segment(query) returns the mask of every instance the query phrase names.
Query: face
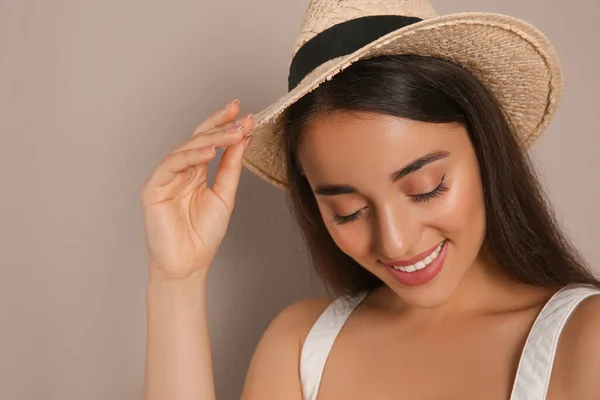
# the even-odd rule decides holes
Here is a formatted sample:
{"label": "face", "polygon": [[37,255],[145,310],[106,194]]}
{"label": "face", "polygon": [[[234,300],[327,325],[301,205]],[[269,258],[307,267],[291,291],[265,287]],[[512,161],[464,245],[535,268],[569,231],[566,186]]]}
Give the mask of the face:
{"label": "face", "polygon": [[299,161],[314,192],[323,219],[334,241],[342,251],[379,278],[405,302],[417,307],[430,308],[446,303],[465,279],[479,255],[485,232],[485,210],[478,162],[465,129],[457,124],[430,124],[379,114],[362,112],[358,113],[336,113],[316,118],[305,128],[299,148]]}

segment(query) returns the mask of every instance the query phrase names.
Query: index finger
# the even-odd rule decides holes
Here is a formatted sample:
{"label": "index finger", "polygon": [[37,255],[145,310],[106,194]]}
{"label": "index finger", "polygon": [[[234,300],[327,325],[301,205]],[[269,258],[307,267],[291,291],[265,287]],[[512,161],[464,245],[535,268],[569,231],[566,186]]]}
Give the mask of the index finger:
{"label": "index finger", "polygon": [[215,112],[211,115],[205,120],[197,126],[193,133],[192,137],[198,134],[224,125],[233,121],[240,112],[239,102],[240,101],[236,99],[228,104],[226,107]]}

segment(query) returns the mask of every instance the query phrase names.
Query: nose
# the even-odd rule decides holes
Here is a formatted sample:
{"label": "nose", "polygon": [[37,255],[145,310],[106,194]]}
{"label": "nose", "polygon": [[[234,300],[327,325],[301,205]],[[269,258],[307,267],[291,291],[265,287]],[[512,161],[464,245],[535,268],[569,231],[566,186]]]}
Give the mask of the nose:
{"label": "nose", "polygon": [[403,259],[411,255],[410,251],[420,241],[421,233],[420,224],[405,207],[400,207],[392,205],[383,208],[379,208],[377,213],[375,230],[373,247],[376,252],[382,259],[391,260]]}

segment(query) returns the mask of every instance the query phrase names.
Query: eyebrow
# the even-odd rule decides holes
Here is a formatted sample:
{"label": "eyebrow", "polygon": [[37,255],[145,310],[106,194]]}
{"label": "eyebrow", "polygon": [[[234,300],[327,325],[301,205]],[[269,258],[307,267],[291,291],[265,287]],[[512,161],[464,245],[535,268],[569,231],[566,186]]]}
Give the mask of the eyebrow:
{"label": "eyebrow", "polygon": [[[425,155],[416,159],[405,166],[389,175],[389,178],[392,183],[397,181],[418,170],[429,164],[447,157],[451,154],[446,151],[437,151]],[[318,195],[329,196],[358,193],[358,190],[353,186],[345,184],[338,185],[330,184],[324,184],[316,187],[314,193]]]}

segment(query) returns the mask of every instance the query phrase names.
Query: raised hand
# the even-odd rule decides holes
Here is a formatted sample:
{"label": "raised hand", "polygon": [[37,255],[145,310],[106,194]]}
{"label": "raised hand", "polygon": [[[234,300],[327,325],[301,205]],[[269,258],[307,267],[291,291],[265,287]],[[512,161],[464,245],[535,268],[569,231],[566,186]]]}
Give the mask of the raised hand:
{"label": "raised hand", "polygon": [[[240,110],[238,102],[234,101],[225,108],[216,112],[198,126],[191,137],[167,155],[144,184],[141,193],[143,217],[150,272],[150,279],[179,279],[187,277],[197,271],[207,269],[215,255],[225,235],[235,203],[235,197],[242,168],[242,156],[252,137],[248,135],[253,127],[252,115],[246,116],[233,123]],[[210,188],[207,183],[208,163],[216,156],[216,147],[226,147],[217,171],[215,182]]]}

